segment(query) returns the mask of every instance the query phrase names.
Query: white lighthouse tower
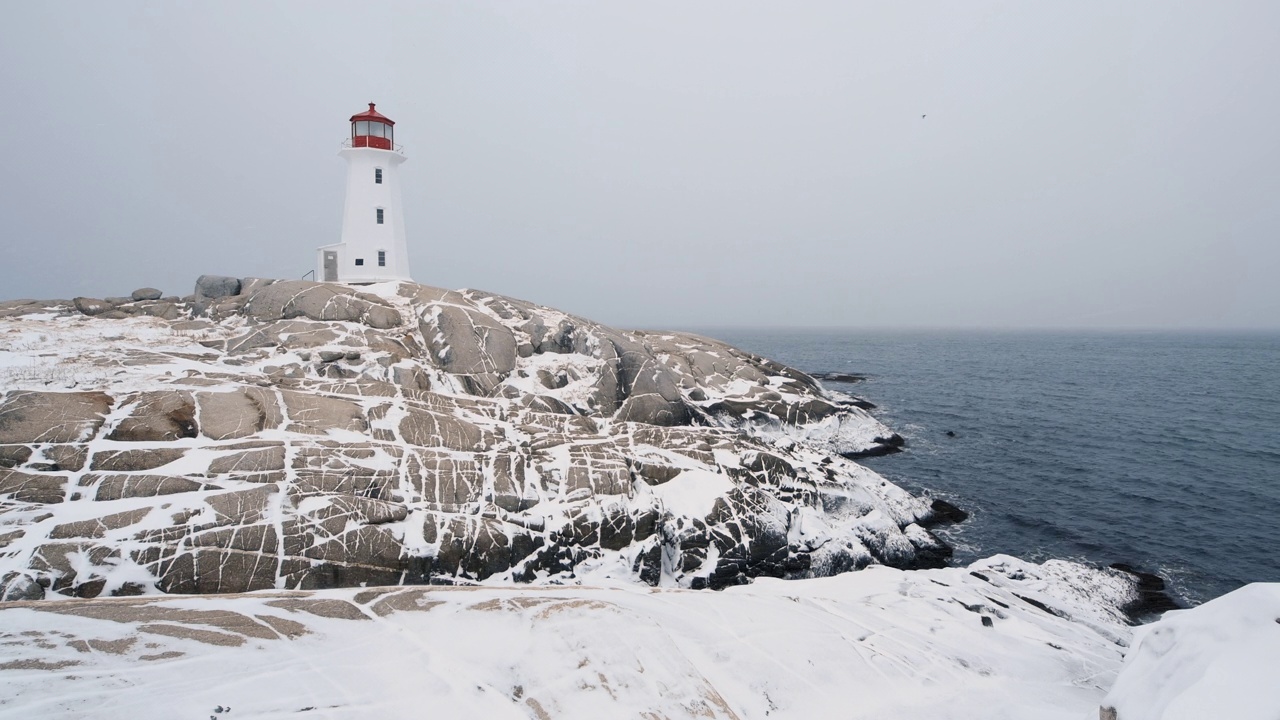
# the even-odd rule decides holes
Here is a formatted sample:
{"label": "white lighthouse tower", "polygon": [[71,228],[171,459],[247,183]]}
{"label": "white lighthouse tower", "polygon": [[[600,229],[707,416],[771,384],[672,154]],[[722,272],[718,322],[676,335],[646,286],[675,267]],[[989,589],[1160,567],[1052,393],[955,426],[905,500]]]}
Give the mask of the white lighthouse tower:
{"label": "white lighthouse tower", "polygon": [[394,141],[394,122],[376,111],[374,103],[369,103],[368,110],[351,117],[351,135],[339,153],[347,162],[346,193],[340,242],[318,248],[316,276],[326,282],[367,283],[398,280],[411,281],[407,251],[398,167],[406,158]]}

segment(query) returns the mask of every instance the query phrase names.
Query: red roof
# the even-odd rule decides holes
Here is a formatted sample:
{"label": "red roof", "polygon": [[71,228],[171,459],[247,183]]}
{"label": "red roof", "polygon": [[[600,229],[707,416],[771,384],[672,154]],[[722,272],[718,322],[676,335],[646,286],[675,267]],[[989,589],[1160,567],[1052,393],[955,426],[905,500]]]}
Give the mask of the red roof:
{"label": "red roof", "polygon": [[394,122],[376,111],[374,103],[370,102],[368,111],[354,115],[350,118],[350,122],[363,121],[376,121],[385,123],[394,126]]}

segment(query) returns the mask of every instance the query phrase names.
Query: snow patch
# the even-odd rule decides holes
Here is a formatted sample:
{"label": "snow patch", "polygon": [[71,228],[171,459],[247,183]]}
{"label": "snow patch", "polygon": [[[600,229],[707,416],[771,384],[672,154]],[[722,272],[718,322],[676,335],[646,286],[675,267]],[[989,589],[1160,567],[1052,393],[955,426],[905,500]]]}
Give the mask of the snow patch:
{"label": "snow patch", "polygon": [[716,500],[728,493],[734,486],[733,482],[724,474],[698,469],[684,469],[668,482],[651,487],[653,494],[659,498],[667,511],[675,515],[692,518],[704,518],[713,510]]}

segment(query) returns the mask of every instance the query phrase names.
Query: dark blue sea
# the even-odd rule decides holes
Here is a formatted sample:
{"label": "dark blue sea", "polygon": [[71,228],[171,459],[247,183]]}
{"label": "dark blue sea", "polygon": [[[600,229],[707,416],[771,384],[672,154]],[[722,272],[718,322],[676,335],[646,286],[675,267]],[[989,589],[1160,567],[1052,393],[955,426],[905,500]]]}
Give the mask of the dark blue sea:
{"label": "dark blue sea", "polygon": [[827,385],[877,404],[876,416],[908,440],[903,453],[861,461],[901,486],[945,498],[971,513],[968,521],[940,532],[955,546],[959,564],[1000,552],[1038,561],[1051,558],[1078,559],[1100,564],[1123,562],[1163,575],[1182,602],[1195,605],[1253,581],[1280,581],[1280,333],[1211,333],[711,330],[700,332],[809,372],[849,372],[867,376],[863,383]]}

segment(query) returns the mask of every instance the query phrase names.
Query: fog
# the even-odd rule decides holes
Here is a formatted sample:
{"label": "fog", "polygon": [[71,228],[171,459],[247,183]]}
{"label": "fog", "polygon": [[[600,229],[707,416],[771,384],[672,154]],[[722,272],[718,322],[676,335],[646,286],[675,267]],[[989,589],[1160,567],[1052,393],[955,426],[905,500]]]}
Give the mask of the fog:
{"label": "fog", "polygon": [[122,295],[144,284],[186,295],[199,274],[299,278],[314,266],[314,247],[339,240],[345,167],[337,152],[350,116],[376,101],[410,157],[401,174],[414,279],[428,285],[479,288],[531,300],[620,326],[1081,327],[1235,328],[1280,326],[1280,3],[1206,2],[1028,2],[247,3],[10,3],[0,30],[0,123],[7,151],[0,167],[0,298]]}

